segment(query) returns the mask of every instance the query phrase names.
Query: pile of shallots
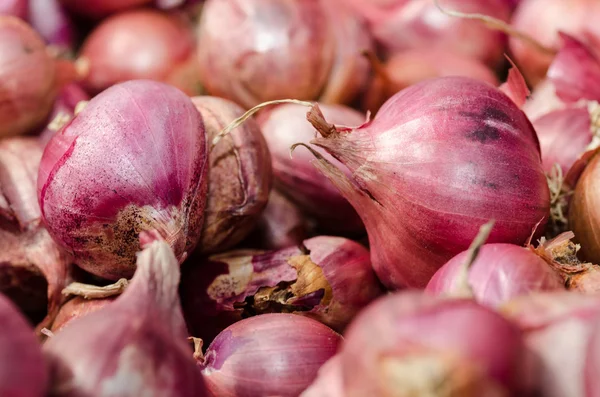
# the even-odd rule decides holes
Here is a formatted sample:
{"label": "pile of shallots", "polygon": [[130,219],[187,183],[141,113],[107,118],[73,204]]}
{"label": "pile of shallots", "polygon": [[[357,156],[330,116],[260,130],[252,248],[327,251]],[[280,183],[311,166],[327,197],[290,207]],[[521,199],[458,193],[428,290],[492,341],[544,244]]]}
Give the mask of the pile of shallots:
{"label": "pile of shallots", "polygon": [[600,1],[591,0],[0,0],[0,397],[600,397]]}

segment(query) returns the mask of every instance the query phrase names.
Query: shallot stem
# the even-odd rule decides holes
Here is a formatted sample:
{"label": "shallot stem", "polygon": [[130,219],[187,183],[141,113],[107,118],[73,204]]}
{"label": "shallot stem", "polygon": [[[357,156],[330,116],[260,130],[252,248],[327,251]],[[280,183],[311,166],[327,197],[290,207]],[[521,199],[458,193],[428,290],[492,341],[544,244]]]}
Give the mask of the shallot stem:
{"label": "shallot stem", "polygon": [[434,0],[434,3],[439,10],[446,15],[453,17],[480,21],[489,27],[493,29],[501,31],[509,35],[517,38],[531,45],[540,51],[552,55],[557,53],[556,49],[548,47],[544,45],[531,36],[514,28],[509,24],[499,19],[486,15],[478,13],[465,13],[453,10],[449,10],[444,8],[440,5],[439,0]]}
{"label": "shallot stem", "polygon": [[287,103],[295,104],[305,106],[311,108],[314,106],[314,103],[306,101],[297,100],[293,99],[284,99],[278,100],[268,101],[260,104],[250,109],[244,114],[233,121],[217,134],[212,141],[211,150],[223,137],[227,136],[230,132],[244,123],[248,119],[256,113],[262,109],[270,106]]}
{"label": "shallot stem", "polygon": [[193,356],[195,360],[202,362],[204,361],[204,355],[202,351],[203,346],[204,344],[203,339],[194,337],[188,337],[188,340],[192,341],[194,344],[194,352]]}
{"label": "shallot stem", "polygon": [[68,285],[62,292],[65,295],[81,296],[85,299],[100,299],[122,294],[129,283],[128,279],[123,278],[114,283],[106,286],[98,286],[74,282]]}
{"label": "shallot stem", "polygon": [[462,265],[462,269],[461,271],[462,277],[459,278],[459,283],[457,287],[457,292],[462,295],[463,293],[469,297],[473,297],[473,290],[468,280],[469,270],[479,254],[481,247],[485,244],[494,225],[495,220],[491,220],[480,227],[478,234],[472,242],[467,251],[467,257]]}

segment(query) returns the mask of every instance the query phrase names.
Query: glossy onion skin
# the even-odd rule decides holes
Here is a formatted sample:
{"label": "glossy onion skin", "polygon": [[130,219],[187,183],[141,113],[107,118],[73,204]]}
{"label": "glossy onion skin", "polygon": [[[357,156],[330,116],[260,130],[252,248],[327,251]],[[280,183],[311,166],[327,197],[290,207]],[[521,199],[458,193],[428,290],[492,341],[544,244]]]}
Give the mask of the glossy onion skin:
{"label": "glossy onion skin", "polygon": [[[257,119],[270,150],[272,157],[275,186],[294,202],[306,213],[314,217],[325,230],[352,232],[362,231],[364,227],[358,215],[352,206],[329,180],[311,164],[314,158],[308,151],[296,150],[290,157],[290,147],[299,142],[308,142],[315,137],[316,131],[306,120],[306,107],[294,104],[284,104],[262,113]],[[319,105],[328,121],[339,125],[358,126],[365,122],[366,117],[353,109],[342,105]],[[320,152],[350,176],[350,172],[340,163],[321,149]]]}
{"label": "glossy onion skin", "polygon": [[344,392],[350,397],[389,395],[434,395],[440,385],[444,385],[444,396],[482,396],[521,395],[516,393],[522,386],[520,380],[524,344],[520,330],[501,315],[468,299],[447,299],[430,296],[414,289],[389,295],[378,300],[362,311],[345,333],[345,341],[340,351]]}
{"label": "glossy onion skin", "polygon": [[19,311],[4,295],[0,294],[0,322],[2,329],[0,337],[0,375],[0,395],[5,396],[28,397],[42,397],[46,396],[48,380],[48,375],[45,361],[39,344],[29,324]]}
{"label": "glossy onion skin", "polygon": [[360,128],[315,139],[313,143],[325,149],[353,172],[351,182],[342,177],[340,172],[319,162],[313,163],[328,175],[361,216],[368,232],[374,268],[382,282],[389,288],[424,287],[436,270],[455,255],[467,249],[482,224],[491,218],[496,221],[488,242],[523,244],[531,234],[534,227],[540,221],[544,224],[549,212],[549,191],[541,163],[538,139],[528,119],[507,96],[491,85],[464,77],[447,77],[427,81],[408,88],[395,95],[385,104],[371,123]]}
{"label": "glossy onion skin", "polygon": [[[565,290],[564,281],[560,275],[550,267],[547,262],[530,249],[510,244],[487,244],[482,246],[475,260],[468,271],[468,282],[476,301],[483,305],[496,308],[513,298],[536,291],[555,290]],[[451,295],[458,292],[457,288],[461,283],[463,269],[468,253],[464,251],[453,258],[438,270],[427,285],[426,291],[436,295]]]}
{"label": "glossy onion skin", "polygon": [[135,80],[116,85],[93,98],[83,110],[50,140],[44,152],[38,178],[38,195],[43,217],[53,237],[75,255],[75,262],[86,271],[107,279],[131,277],[135,269],[135,252],[139,249],[138,236],[141,231],[156,229],[170,244],[179,259],[197,245],[202,227],[207,185],[207,147],[202,118],[190,99],[177,89],[162,83],[145,80]]}
{"label": "glossy onion skin", "polygon": [[600,263],[600,233],[599,229],[600,225],[598,219],[600,215],[600,157],[597,153],[586,167],[579,179],[576,186],[575,191],[571,199],[568,217],[571,230],[575,233],[575,241],[581,245],[580,255],[583,259],[596,264]]}
{"label": "glossy onion skin", "polygon": [[[271,187],[272,177],[271,156],[266,142],[256,121],[250,119],[223,138],[209,153],[209,177],[208,197],[201,240],[199,247],[202,253],[222,252],[236,245],[246,237],[254,227],[267,203]],[[235,119],[243,115],[244,111],[240,106],[231,101],[219,97],[200,96],[191,99],[203,117],[207,138],[209,142]]]}
{"label": "glossy onion skin", "polygon": [[186,20],[179,15],[171,15],[164,12],[149,10],[134,10],[108,18],[92,31],[84,43],[80,55],[89,65],[89,70],[83,84],[90,93],[96,94],[117,83],[135,79],[148,79],[160,81],[173,85],[190,95],[195,93],[198,87],[195,69],[195,42],[191,28]]}
{"label": "glossy onion skin", "polygon": [[207,387],[216,396],[260,397],[274,395],[285,397],[297,396],[312,383],[323,363],[334,355],[342,339],[340,335],[315,320],[291,314],[267,314],[242,320],[232,325],[222,332],[210,345],[205,356],[206,361],[200,364]]}

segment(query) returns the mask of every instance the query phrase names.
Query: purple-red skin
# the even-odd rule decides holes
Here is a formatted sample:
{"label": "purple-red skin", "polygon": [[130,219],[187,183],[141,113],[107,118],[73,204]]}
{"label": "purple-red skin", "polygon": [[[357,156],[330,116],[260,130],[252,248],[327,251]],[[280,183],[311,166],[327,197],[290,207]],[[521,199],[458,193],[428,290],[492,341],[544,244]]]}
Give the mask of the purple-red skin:
{"label": "purple-red skin", "polygon": [[[498,387],[512,394],[521,388],[520,379],[521,359],[524,343],[519,329],[497,313],[480,305],[469,299],[446,299],[432,296],[413,290],[392,294],[380,299],[362,311],[345,333],[345,340],[340,351],[341,357],[344,390],[349,397],[359,396],[384,395],[392,391],[399,394],[404,386],[408,391],[411,383],[404,385],[393,377],[393,369],[400,370],[412,375],[416,385],[423,386],[422,390],[433,390],[442,379],[449,390],[461,380],[474,389],[467,390],[478,396],[497,396]],[[424,388],[427,383],[431,388]],[[405,381],[411,379],[406,375]]]}
{"label": "purple-red skin", "polygon": [[338,133],[327,132],[330,125],[319,125],[326,136],[315,139],[312,143],[325,149],[351,170],[352,179],[344,178],[342,172],[321,160],[313,163],[332,180],[361,216],[369,236],[373,266],[381,281],[389,288],[424,287],[437,269],[458,253],[466,250],[485,221],[494,218],[496,222],[488,242],[524,244],[539,221],[542,229],[549,212],[549,192],[541,161],[538,140],[529,120],[510,98],[489,84],[465,77],[446,77],[426,81],[409,87],[388,100],[372,121],[359,128],[338,128]]}
{"label": "purple-red skin", "polygon": [[568,397],[595,396],[596,393],[586,394],[586,385],[596,381],[596,373],[590,379],[590,360],[595,360],[596,350],[591,346],[593,335],[598,335],[598,324],[600,324],[600,302],[597,296],[570,292],[551,292],[534,294],[518,298],[505,305],[502,309],[503,314],[522,329],[529,354],[526,362],[528,381],[540,395],[551,397]]}
{"label": "purple-red skin", "polygon": [[7,298],[0,294],[0,324],[2,324],[2,331],[0,335],[0,350],[2,354],[0,358],[0,395],[4,396],[27,397],[41,397],[46,396],[49,377],[40,345],[36,338],[33,330],[21,313]]}
{"label": "purple-red skin", "polygon": [[97,19],[128,10],[133,8],[147,6],[153,3],[153,0],[87,0],[82,2],[81,0],[60,0],[61,4],[71,12],[77,15],[92,19]]}
{"label": "purple-red skin", "polygon": [[590,111],[585,107],[566,107],[566,108],[553,111],[544,115],[533,121],[533,125],[538,135],[541,148],[543,166],[546,173],[551,173],[555,164],[559,164],[563,175],[567,174],[573,164],[577,161],[590,145],[593,137],[591,128]]}
{"label": "purple-red skin", "polygon": [[319,369],[328,359],[335,355],[337,349],[342,340],[341,336],[321,323],[308,318],[292,314],[266,314],[245,319],[232,325],[222,332],[210,345],[203,360],[199,360],[198,364],[201,369],[208,389],[216,396],[233,395],[241,397],[258,397],[275,395],[283,397],[295,397],[308,387],[316,377]]}
{"label": "purple-red skin", "polygon": [[68,120],[75,116],[74,114],[77,104],[83,101],[88,101],[91,97],[76,83],[70,83],[61,89],[58,94],[52,110],[47,120],[48,122],[40,134],[40,141],[43,146],[45,146],[56,132],[55,127],[52,126],[52,122],[59,116],[63,119]]}
{"label": "purple-red skin", "polygon": [[34,137],[28,138],[13,138],[0,140],[0,290],[14,300],[21,310],[41,322],[38,326],[38,330],[45,326],[49,326],[64,300],[61,290],[69,283],[72,258],[51,238],[42,221],[40,208],[37,201],[36,184],[37,174],[43,149]]}
{"label": "purple-red skin", "polygon": [[104,298],[100,299],[87,299],[77,296],[62,305],[52,325],[51,330],[53,333],[57,333],[76,319],[90,314],[101,309],[114,301],[115,297]]}
{"label": "purple-red skin", "polygon": [[[482,246],[475,260],[468,270],[468,284],[475,300],[485,306],[496,308],[513,298],[534,292],[556,290],[565,290],[564,280],[549,264],[531,249],[509,244],[487,244]],[[450,296],[454,293],[458,294],[462,285],[464,276],[464,265],[468,255],[467,250],[453,258],[438,270],[427,285],[425,291],[434,295]]]}
{"label": "purple-red skin", "polygon": [[[365,2],[361,0],[336,0],[353,7],[356,13],[366,18],[373,37],[388,55],[415,48],[442,49],[466,56],[475,58],[491,66],[495,66],[501,59],[507,41],[504,33],[490,29],[480,22],[443,15],[432,0],[390,0]],[[480,13],[506,21],[509,20],[512,7],[504,0],[447,0],[441,3],[444,9],[469,13]]]}
{"label": "purple-red skin", "polygon": [[27,21],[28,13],[28,3],[35,0],[4,0],[0,2],[0,15],[14,16],[22,19]]}
{"label": "purple-red skin", "polygon": [[192,29],[188,21],[180,15],[153,10],[143,9],[118,14],[103,21],[89,35],[81,48],[80,59],[90,67],[82,83],[86,90],[94,95],[117,83],[135,79],[147,79],[165,82],[180,89],[190,96],[198,91],[198,80],[196,73],[195,42]]}
{"label": "purple-red skin", "polygon": [[298,246],[302,241],[308,237],[308,227],[306,217],[295,204],[276,189],[272,189],[269,198],[267,205],[257,223],[257,228],[250,234],[250,246],[261,249],[276,250],[293,246]]}
{"label": "purple-red skin", "polygon": [[28,0],[29,5],[28,16],[28,20],[35,30],[45,39],[46,43],[57,47],[62,50],[70,51],[74,49],[75,31],[71,18],[61,4],[59,0]]}
{"label": "purple-red skin", "polygon": [[[341,332],[358,311],[377,297],[383,292],[371,268],[368,250],[355,242],[344,238],[320,236],[303,241],[310,253],[306,255],[300,248],[294,247],[263,253],[255,251],[239,251],[213,256],[200,263],[190,260],[183,270],[181,292],[184,313],[190,334],[208,341],[227,326],[241,319],[244,314],[285,311],[314,318]],[[264,296],[264,288],[276,287],[281,283],[290,283],[289,295],[282,306],[275,305],[276,294],[266,295],[271,305],[261,306],[259,296]],[[303,262],[305,255],[318,267],[312,270],[310,263]],[[279,290],[286,291],[285,285]]]}
{"label": "purple-red skin", "polygon": [[[259,126],[254,120],[250,119],[221,139],[217,145],[209,152],[208,195],[204,224],[199,248],[202,253],[222,252],[238,244],[252,231],[268,201],[272,182],[271,156]],[[203,117],[207,138],[210,143],[231,122],[244,114],[244,110],[238,105],[226,99],[206,96],[192,97],[193,103]]]}
{"label": "purple-red skin", "polygon": [[108,396],[137,397],[144,395],[167,396],[207,396],[206,390],[189,348],[177,290],[180,275],[178,262],[168,245],[163,241],[154,241],[138,255],[138,269],[126,291],[112,303],[93,313],[77,318],[47,341],[44,345],[44,351],[49,360],[53,374],[52,387],[57,396],[81,397],[93,395],[100,397]]}
{"label": "purple-red skin", "polygon": [[135,253],[139,249],[138,236],[141,231],[156,229],[171,246],[180,261],[197,245],[203,221],[207,187],[207,147],[202,118],[190,99],[177,89],[162,83],[145,80],[137,80],[115,85],[92,99],[87,106],[51,139],[44,152],[38,178],[38,197],[46,225],[54,238],[74,254],[76,263],[86,271],[106,279],[117,279],[132,276],[135,269]]}
{"label": "purple-red skin", "polygon": [[[300,142],[308,142],[315,137],[316,131],[306,120],[307,107],[294,104],[283,104],[261,113],[257,119],[272,156],[275,186],[306,213],[315,218],[324,229],[339,232],[361,232],[364,227],[358,215],[352,206],[327,177],[317,170],[312,164],[315,156],[304,150],[295,150],[290,157],[290,146]],[[319,105],[328,121],[337,125],[358,126],[365,122],[366,116],[348,107],[341,105]],[[352,173],[324,150],[319,150],[322,154],[350,177]]]}

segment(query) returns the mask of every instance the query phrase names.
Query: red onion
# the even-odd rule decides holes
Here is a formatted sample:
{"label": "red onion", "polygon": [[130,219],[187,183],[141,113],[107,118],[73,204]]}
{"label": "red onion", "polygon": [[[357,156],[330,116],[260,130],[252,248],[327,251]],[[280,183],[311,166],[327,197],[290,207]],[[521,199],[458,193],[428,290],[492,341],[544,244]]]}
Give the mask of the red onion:
{"label": "red onion", "polygon": [[461,76],[470,77],[498,85],[498,81],[493,71],[476,59],[469,58],[441,48],[429,49],[411,49],[397,53],[390,57],[384,65],[373,56],[370,57],[375,76],[372,82],[364,102],[365,109],[376,112],[386,100],[399,91],[409,86],[430,78],[448,76]]}
{"label": "red onion", "polygon": [[[208,200],[206,205],[204,227],[199,245],[202,253],[221,252],[238,244],[253,228],[267,203],[272,180],[271,157],[266,143],[257,122],[249,120],[240,127],[230,133],[209,152],[209,164]],[[232,121],[243,114],[244,110],[230,100],[214,97],[202,96],[191,99],[203,117],[207,138],[211,140]]]}
{"label": "red onion", "polygon": [[0,79],[11,82],[2,89],[0,112],[0,136],[17,135],[29,132],[42,124],[50,112],[58,89],[65,83],[71,81],[75,76],[75,69],[71,63],[64,61],[58,61],[51,56],[40,36],[23,21],[15,17],[0,16],[0,53],[2,57],[0,61]]}
{"label": "red onion", "polygon": [[213,256],[199,264],[189,261],[183,272],[181,290],[184,312],[191,334],[208,340],[234,321],[251,315],[276,312],[294,313],[314,318],[341,332],[358,311],[383,292],[371,268],[368,250],[356,242],[344,238],[321,236],[305,240],[302,248],[292,247],[282,250],[264,253],[259,252],[237,251]]}
{"label": "red onion", "polygon": [[70,258],[52,239],[42,223],[40,210],[36,196],[36,184],[37,172],[42,154],[42,149],[35,138],[13,138],[0,141],[0,290],[14,301],[19,307],[35,323],[41,322],[38,328],[46,326],[55,316],[64,298],[60,293],[69,280]]}
{"label": "red onion", "polygon": [[[591,36],[600,37],[600,27],[595,17],[600,11],[600,4],[594,0],[575,0],[571,1],[557,0],[522,0],[512,19],[512,25],[516,30],[526,33],[545,46],[555,48],[559,47],[559,30],[580,38]],[[536,85],[545,75],[547,69],[553,58],[553,54],[545,53],[516,37],[510,39],[510,50],[530,83]]]}
{"label": "red onion", "polygon": [[250,107],[265,101],[290,97],[302,99],[316,99],[321,96],[324,101],[350,101],[359,94],[368,76],[366,61],[361,57],[361,51],[372,47],[366,29],[343,7],[335,7],[324,0],[235,0],[231,1],[209,0],[205,3],[198,31],[198,57],[202,82],[209,94],[230,99],[245,107]]}
{"label": "red onion", "polygon": [[[300,105],[292,104],[284,104],[260,114],[258,120],[270,150],[273,160],[273,171],[275,179],[275,185],[304,211],[317,219],[322,226],[328,230],[350,232],[360,231],[364,228],[360,219],[351,205],[340,193],[332,183],[311,164],[314,158],[309,152],[296,151],[291,159],[289,147],[298,142],[305,142],[315,137],[316,131],[311,125],[306,122],[306,108]],[[339,105],[319,105],[329,121],[342,125],[359,126],[365,122],[365,117],[351,108]],[[321,150],[323,155],[341,169],[345,169],[343,165]],[[351,176],[350,171],[346,170],[346,176]]]}
{"label": "red onion", "polygon": [[0,15],[14,16],[22,19],[26,20],[28,15],[27,2],[33,0],[3,0],[0,4]]}
{"label": "red onion", "polygon": [[75,297],[64,304],[60,309],[52,325],[51,330],[54,334],[60,331],[68,325],[74,320],[97,311],[103,308],[113,301],[114,301],[114,297],[99,299],[86,299],[82,297]]}
{"label": "red onion", "polygon": [[207,396],[200,374],[195,366],[186,341],[186,334],[177,291],[179,280],[179,263],[165,241],[153,241],[139,254],[137,260],[138,268],[129,287],[115,302],[95,312],[75,320],[46,342],[43,349],[49,358],[54,375],[52,387],[52,396],[106,396],[137,397],[145,395],[166,396]]}
{"label": "red onion", "polygon": [[0,350],[2,354],[0,358],[0,395],[10,397],[44,397],[47,391],[48,376],[41,349],[32,329],[17,308],[12,305],[10,301],[0,294],[0,324],[2,324],[2,331],[0,335]]}
{"label": "red onion", "polygon": [[300,244],[308,235],[306,218],[297,207],[288,199],[274,188],[269,195],[269,200],[257,224],[256,228],[251,235],[251,241],[261,249],[281,249]]}
{"label": "red onion", "polygon": [[59,0],[69,11],[85,17],[97,19],[108,15],[124,11],[125,10],[137,7],[145,6],[151,4],[154,0],[88,0],[84,1],[78,0]]}
{"label": "red onion", "polygon": [[106,279],[129,278],[135,270],[135,253],[138,249],[138,235],[143,230],[156,230],[164,237],[181,261],[197,244],[203,223],[207,184],[207,152],[202,118],[189,98],[177,89],[162,83],[145,80],[138,80],[115,85],[92,99],[86,107],[50,140],[44,152],[38,178],[38,196],[44,219],[52,236],[74,254],[76,263],[86,271]]}
{"label": "red onion", "polygon": [[299,397],[343,397],[345,396],[343,388],[342,374],[341,367],[342,363],[340,354],[336,354],[324,364],[319,370],[318,375],[314,382]]}
{"label": "red onion", "polygon": [[320,367],[335,354],[342,337],[327,327],[312,319],[291,314],[266,314],[242,320],[232,325],[225,330],[212,342],[204,356],[199,357],[199,365],[208,388],[215,396],[226,396],[260,397],[277,395],[278,397],[297,396],[314,380]]}
{"label": "red onion", "polygon": [[374,269],[384,284],[390,288],[399,288],[404,286],[423,287],[442,264],[469,246],[483,219],[496,219],[496,224],[489,242],[522,244],[526,241],[535,225],[546,220],[549,208],[549,191],[541,165],[538,141],[530,122],[510,98],[491,85],[464,77],[447,77],[431,80],[411,86],[392,97],[381,109],[374,120],[358,128],[340,128],[326,122],[315,106],[309,114],[309,119],[323,136],[311,142],[322,147],[350,169],[353,178],[348,178],[332,164],[320,156],[314,164],[332,180],[361,216],[368,232]]}
{"label": "red onion", "polygon": [[539,395],[551,397],[571,397],[596,396],[597,392],[590,394],[585,393],[586,374],[590,352],[590,336],[598,333],[597,326],[600,319],[599,302],[597,297],[573,293],[555,293],[535,294],[519,298],[506,305],[503,312],[524,331],[526,345],[532,353],[528,360],[530,382],[537,387]]}
{"label": "red onion", "polygon": [[117,83],[135,79],[148,79],[166,82],[179,88],[188,94],[194,94],[198,88],[195,59],[195,45],[192,31],[186,20],[179,15],[173,15],[151,10],[140,10],[119,14],[103,21],[87,38],[81,50],[81,57],[89,66],[89,72],[84,80],[85,88],[93,93],[97,93]]}
{"label": "red onion", "polygon": [[495,308],[515,297],[528,294],[535,291],[558,290],[565,290],[564,282],[561,276],[541,257],[531,249],[509,244],[487,244],[482,246],[476,258],[468,270],[468,276],[463,272],[467,271],[464,266],[470,252],[466,251],[454,257],[437,271],[426,287],[426,291],[435,295],[452,294],[458,292],[462,286],[463,279],[467,278],[468,285],[473,296],[477,302],[483,305]]}
{"label": "red onion", "polygon": [[[500,61],[507,38],[503,33],[490,29],[477,21],[455,18],[443,14],[436,6],[433,0],[389,0],[376,2],[359,0],[340,0],[353,6],[357,13],[366,17],[373,36],[389,55],[410,49],[444,49],[459,55],[475,58],[490,65],[495,65]],[[512,6],[504,0],[444,0],[442,5],[445,9],[469,13],[478,13],[494,17],[505,21],[509,19]]]}
{"label": "red onion", "polygon": [[48,119],[48,123],[40,134],[40,141],[44,147],[56,132],[71,120],[74,116],[77,105],[90,99],[89,95],[76,83],[71,83],[62,88],[58,94],[51,113]]}
{"label": "red onion", "polygon": [[372,304],[360,314],[348,329],[341,351],[343,386],[347,396],[378,396],[387,395],[410,396],[442,395],[453,396],[482,396],[523,395],[516,392],[522,387],[520,376],[523,341],[519,329],[495,312],[466,299],[445,300],[427,295],[419,291],[408,291],[387,296]]}
{"label": "red onion", "polygon": [[64,50],[72,50],[74,45],[75,38],[75,34],[72,20],[58,0],[28,0],[29,6],[29,21],[36,31],[40,33],[47,43],[58,47]]}

